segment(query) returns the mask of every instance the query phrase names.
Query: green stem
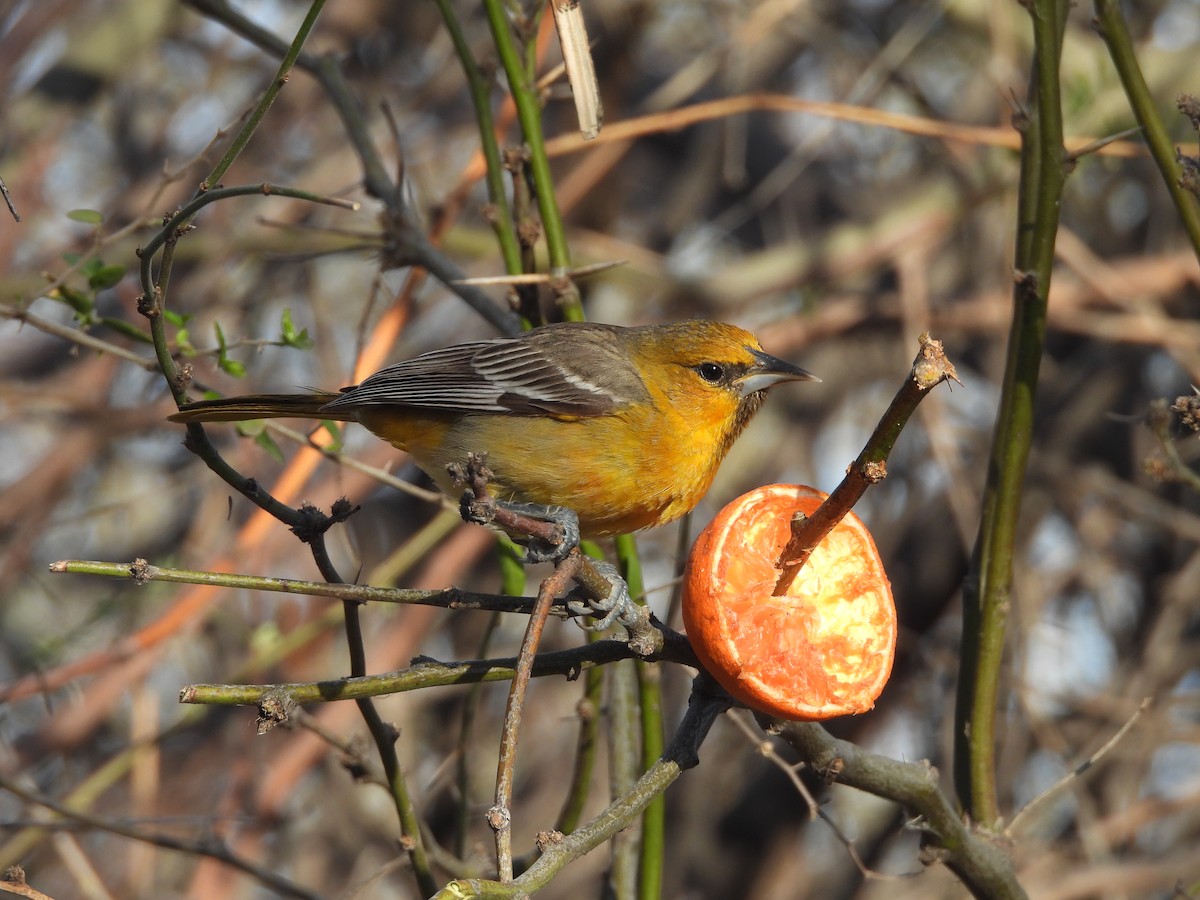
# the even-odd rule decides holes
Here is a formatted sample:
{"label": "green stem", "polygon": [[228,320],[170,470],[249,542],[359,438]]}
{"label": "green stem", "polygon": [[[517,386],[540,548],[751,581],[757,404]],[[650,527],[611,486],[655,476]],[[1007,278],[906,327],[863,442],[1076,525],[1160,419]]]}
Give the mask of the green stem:
{"label": "green stem", "polygon": [[520,248],[504,185],[504,165],[495,135],[495,126],[490,104],[491,86],[480,70],[463,33],[449,0],[436,0],[466,77],[480,132],[481,148],[486,164],[486,183],[491,209],[488,216],[495,231],[507,272],[511,274],[522,274]]}
{"label": "green stem", "polygon": [[[651,799],[643,813],[638,878],[638,900],[656,900],[661,896],[665,847],[665,797],[661,795]],[[647,771],[663,753],[665,741],[662,714],[661,669],[658,664],[638,660],[636,664],[641,722],[641,770]],[[618,536],[615,540],[617,559],[631,595],[645,605],[645,585],[635,537],[627,534]]]}
{"label": "green stem", "polygon": [[[423,590],[385,587],[369,584],[332,583],[218,572],[205,570],[190,570],[155,566],[141,559],[130,562],[116,562],[81,560],[63,560],[50,564],[50,571],[59,574],[80,574],[134,579],[139,584],[151,582],[183,583],[331,598],[364,603],[368,602],[429,605],[450,609],[474,609],[527,614],[533,609],[534,598],[471,592],[452,588],[440,590]],[[555,607],[563,609],[567,601],[561,600]],[[294,524],[300,520],[293,518],[287,524]],[[380,576],[393,577],[394,571]]]}
{"label": "green stem", "polygon": [[[247,145],[285,84],[324,5],[325,0],[313,0],[301,25],[284,55],[274,78],[243,126],[235,136],[227,152],[202,182],[192,200],[199,198],[217,184]],[[161,316],[173,264],[174,248],[179,229],[187,224],[184,218],[178,225],[165,225],[155,240],[166,243],[158,279],[153,281],[149,274],[149,266],[154,250],[149,248],[142,249],[144,304],[142,310],[152,321]],[[178,400],[182,398],[182,388],[164,344],[166,330],[160,327],[157,333],[152,326],[151,332],[156,335],[156,351],[168,383]]]}
{"label": "green stem", "polygon": [[534,84],[517,48],[504,8],[503,0],[483,0],[495,45],[507,78],[529,155],[529,167],[546,241],[550,272],[562,281],[556,287],[565,319],[581,322],[583,315],[577,290],[567,277],[571,264],[565,229],[554,190],[554,183],[542,129],[540,104]]}
{"label": "green stem", "polygon": [[[470,751],[473,744],[472,736],[484,687],[482,682],[473,685],[464,702],[459,729],[459,739],[456,778],[459,794],[458,804],[455,811],[453,850],[458,857],[465,857],[471,822],[475,815],[476,799],[471,776],[472,768],[472,755]],[[500,613],[492,613],[478,647],[478,658],[486,658],[492,639],[501,622]]]}
{"label": "green stem", "polygon": [[274,79],[261,98],[244,125],[235,137],[226,153],[209,174],[202,185],[201,190],[206,190],[211,186],[218,183],[247,145],[286,83],[326,1],[314,0],[281,62]]}
{"label": "green stem", "polygon": [[1119,75],[1132,110],[1144,134],[1152,156],[1162,176],[1169,194],[1192,244],[1194,253],[1200,258],[1200,205],[1195,197],[1180,185],[1181,170],[1176,155],[1176,149],[1158,112],[1137,60],[1128,28],[1117,0],[1095,0],[1096,23]]}
{"label": "green stem", "polygon": [[1000,818],[995,783],[996,717],[1007,622],[1010,609],[1013,561],[1024,478],[1032,439],[1035,391],[1044,344],[1047,305],[1061,198],[1066,176],[1059,78],[1059,62],[1065,10],[1062,0],[1037,0],[1030,7],[1034,29],[1035,55],[1030,117],[1023,133],[1016,264],[1018,274],[1003,386],[994,433],[980,529],[964,589],[962,657],[957,697],[954,772],[959,799],[972,820],[991,826]]}
{"label": "green stem", "polygon": [[[632,789],[639,776],[641,758],[638,751],[640,724],[637,677],[632,659],[609,667],[607,671],[608,682],[607,707],[609,757],[609,781],[612,801],[625,795]],[[633,900],[636,895],[640,849],[640,829],[636,820],[613,838],[607,894],[615,900]]]}
{"label": "green stem", "polygon": [[[192,684],[180,690],[180,703],[228,706],[255,706],[274,699],[283,705],[333,702],[405,692],[436,686],[508,681],[514,677],[517,659],[512,657],[447,663],[425,661],[395,672],[314,682],[289,684]],[[532,677],[560,676],[573,678],[590,669],[636,656],[625,642],[605,640],[574,649],[538,653],[534,659]],[[681,642],[661,657],[682,664],[697,666],[696,659],[688,656],[686,644]]]}
{"label": "green stem", "polygon": [[[556,831],[571,833],[579,826],[590,791],[599,745],[599,727],[603,697],[604,672],[598,666],[586,671],[584,693],[578,708],[580,722],[571,782],[566,799],[555,826]],[[602,638],[593,632],[589,637],[589,643],[594,643]]]}

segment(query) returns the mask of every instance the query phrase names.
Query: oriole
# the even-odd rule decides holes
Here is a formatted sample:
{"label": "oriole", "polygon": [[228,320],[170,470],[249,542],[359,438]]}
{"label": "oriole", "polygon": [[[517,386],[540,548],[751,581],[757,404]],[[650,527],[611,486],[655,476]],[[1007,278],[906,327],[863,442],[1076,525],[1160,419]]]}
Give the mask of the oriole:
{"label": "oriole", "polygon": [[584,537],[614,535],[669,522],[692,510],[707,491],[725,454],[764,400],[766,389],[785,381],[819,380],[810,373],[764,352],[754,335],[732,325],[700,320],[636,327],[571,322],[538,327],[518,337],[476,341],[432,351],[388,367],[341,392],[255,395],[187,403],[170,419],[181,422],[233,421],[269,417],[303,417],[357,422],[406,453],[449,494],[453,487],[446,465],[463,462],[469,453],[485,453],[494,476],[492,487],[498,499],[573,509]]}

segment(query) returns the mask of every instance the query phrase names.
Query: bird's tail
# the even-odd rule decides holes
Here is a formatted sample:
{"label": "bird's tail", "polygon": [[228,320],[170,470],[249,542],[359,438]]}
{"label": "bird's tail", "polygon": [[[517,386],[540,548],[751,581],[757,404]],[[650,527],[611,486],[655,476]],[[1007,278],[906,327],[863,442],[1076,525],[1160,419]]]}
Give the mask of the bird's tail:
{"label": "bird's tail", "polygon": [[255,419],[288,417],[350,421],[354,420],[353,411],[333,410],[323,411],[322,408],[341,394],[326,392],[313,392],[302,394],[262,394],[196,401],[181,406],[178,412],[168,417],[171,421],[187,423],[198,422],[229,422]]}

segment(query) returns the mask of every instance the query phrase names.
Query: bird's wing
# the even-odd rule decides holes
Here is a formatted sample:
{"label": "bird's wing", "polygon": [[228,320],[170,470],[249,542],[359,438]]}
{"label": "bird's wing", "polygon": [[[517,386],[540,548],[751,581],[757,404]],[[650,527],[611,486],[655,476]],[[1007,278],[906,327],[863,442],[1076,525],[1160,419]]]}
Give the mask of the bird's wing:
{"label": "bird's wing", "polygon": [[326,408],[331,410],[365,406],[392,405],[456,412],[560,416],[570,418],[603,415],[626,403],[649,398],[645,387],[619,343],[604,333],[604,326],[547,326],[517,338],[477,341],[432,351],[385,368],[330,402]]}

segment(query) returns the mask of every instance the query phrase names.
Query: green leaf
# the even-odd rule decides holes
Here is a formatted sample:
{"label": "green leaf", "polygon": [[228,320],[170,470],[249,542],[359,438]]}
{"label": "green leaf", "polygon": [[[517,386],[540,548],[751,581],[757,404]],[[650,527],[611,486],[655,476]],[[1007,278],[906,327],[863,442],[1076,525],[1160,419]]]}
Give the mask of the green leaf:
{"label": "green leaf", "polygon": [[163,315],[166,321],[178,327],[183,327],[193,318],[193,314],[182,313],[168,309],[163,311]]}
{"label": "green leaf", "polygon": [[234,377],[240,378],[245,376],[246,372],[246,366],[239,361],[223,356],[218,359],[218,365],[221,370]]}
{"label": "green leaf", "polygon": [[227,344],[222,330],[218,322],[213,322],[218,346],[218,355],[217,364],[221,370],[235,377],[242,378],[246,373],[246,367],[242,363],[230,358],[227,353]]}
{"label": "green leaf", "polygon": [[179,351],[189,358],[196,357],[196,352],[195,347],[191,344],[189,332],[186,328],[179,328],[175,336],[175,342]]}
{"label": "green leaf", "polygon": [[252,438],[256,444],[265,450],[272,458],[281,463],[285,461],[284,455],[266,428],[266,422],[262,419],[240,421],[236,425],[237,432],[245,437]]}
{"label": "green leaf", "polygon": [[285,457],[281,450],[268,432],[264,429],[255,439],[255,443],[262,448],[274,459],[280,463],[285,462]]}
{"label": "green leaf", "polygon": [[126,267],[119,265],[105,265],[101,264],[96,270],[88,274],[88,280],[89,286],[98,291],[113,287],[123,278],[126,272]]}
{"label": "green leaf", "polygon": [[281,343],[286,346],[302,350],[309,350],[315,345],[305,328],[297,333],[294,326],[290,308],[284,308],[281,319]]}
{"label": "green leaf", "polygon": [[94,308],[93,298],[64,284],[48,294],[49,297],[63,301],[75,311],[76,317],[85,322],[89,321]]}
{"label": "green leaf", "polygon": [[86,224],[95,225],[99,225],[103,223],[104,217],[102,213],[96,210],[88,209],[75,209],[67,212],[67,217],[72,220]]}

